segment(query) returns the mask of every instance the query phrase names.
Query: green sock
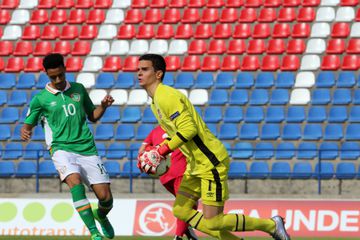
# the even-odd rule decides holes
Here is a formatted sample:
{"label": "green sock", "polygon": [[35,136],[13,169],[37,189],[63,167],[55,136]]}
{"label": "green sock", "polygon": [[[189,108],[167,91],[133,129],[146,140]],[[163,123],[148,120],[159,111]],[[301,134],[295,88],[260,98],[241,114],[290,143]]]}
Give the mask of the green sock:
{"label": "green sock", "polygon": [[70,191],[71,192],[74,206],[78,212],[82,220],[89,230],[91,234],[93,234],[99,232],[96,226],[90,203],[86,197],[85,192],[85,188],[83,184],[78,184],[71,188]]}
{"label": "green sock", "polygon": [[97,212],[99,217],[101,218],[105,218],[106,216],[112,208],[113,206],[113,198],[109,199],[111,200],[105,201],[99,201],[98,204],[98,208]]}

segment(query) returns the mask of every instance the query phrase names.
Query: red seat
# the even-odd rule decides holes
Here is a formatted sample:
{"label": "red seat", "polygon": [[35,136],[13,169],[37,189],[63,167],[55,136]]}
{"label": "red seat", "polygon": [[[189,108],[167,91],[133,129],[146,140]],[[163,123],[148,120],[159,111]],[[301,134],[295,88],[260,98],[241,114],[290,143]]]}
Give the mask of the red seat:
{"label": "red seat", "polygon": [[12,55],[13,51],[13,45],[11,41],[0,41],[0,56],[8,56]]}
{"label": "red seat", "polygon": [[176,71],[180,69],[181,65],[180,61],[180,57],[178,56],[167,56],[165,57],[166,67],[166,71]]}
{"label": "red seat", "polygon": [[98,9],[93,9],[89,11],[88,16],[86,22],[88,24],[101,24],[105,19],[105,14],[104,10]]}
{"label": "red seat", "polygon": [[107,57],[104,62],[104,67],[103,65],[102,71],[107,72],[117,72],[121,70],[121,58],[117,56],[109,56],[111,57]]}
{"label": "red seat", "polygon": [[[32,14],[30,19],[30,23],[33,24],[43,24],[48,22],[48,14],[46,10],[42,9],[40,9],[32,11]],[[1,14],[1,9],[0,11],[0,16]]]}
{"label": "red seat", "polygon": [[202,54],[206,53],[207,49],[207,44],[205,40],[200,39],[196,39],[192,41],[191,41],[189,45],[188,52],[190,54],[198,54],[202,55]]}
{"label": "red seat", "polygon": [[271,24],[260,23],[256,25],[255,24],[254,29],[252,35],[253,38],[268,38],[270,35],[271,30],[270,25]]}
{"label": "red seat", "polygon": [[280,7],[282,4],[282,0],[265,0],[264,2],[264,6],[267,7]]}
{"label": "red seat", "polygon": [[57,2],[56,8],[61,9],[61,8],[66,9],[67,9],[71,8],[75,6],[74,0],[58,0],[58,4]]}
{"label": "red seat", "polygon": [[182,23],[195,23],[199,22],[200,18],[198,9],[192,8],[188,8],[184,10],[182,19],[181,20]]}
{"label": "red seat", "polygon": [[136,34],[136,38],[141,39],[150,39],[154,37],[155,36],[154,27],[153,25],[140,25],[138,29],[138,33]]}
{"label": "red seat", "polygon": [[70,54],[71,50],[71,42],[67,41],[58,41],[57,43],[56,41],[53,52],[56,53],[60,53],[62,55],[66,55]]}
{"label": "red seat", "polygon": [[165,10],[162,22],[165,23],[169,23],[176,24],[181,20],[181,16],[180,11],[179,9],[171,8]]}
{"label": "red seat", "polygon": [[240,12],[239,22],[243,22],[248,23],[255,22],[257,19],[257,13],[255,8],[243,8]]}
{"label": "red seat", "polygon": [[39,4],[38,4],[37,8],[42,9],[50,9],[55,7],[56,5],[56,0],[39,0]]}
{"label": "red seat", "polygon": [[83,66],[83,60],[79,57],[70,57],[66,59],[66,64],[65,62],[66,70],[69,72],[77,72],[81,70]]}
{"label": "red seat", "polygon": [[79,39],[94,39],[98,34],[98,29],[96,25],[84,25],[81,30],[80,32]]}
{"label": "red seat", "polygon": [[242,6],[243,4],[243,0],[227,0],[225,4],[226,7],[233,8],[237,8]]}
{"label": "red seat", "polygon": [[62,24],[66,22],[67,20],[67,11],[63,9],[56,9],[51,12],[51,15],[49,21],[50,24]]}
{"label": "red seat", "polygon": [[237,26],[236,24],[233,34],[232,38],[242,38],[246,39],[250,37],[251,33],[251,25],[249,24],[238,24]]}
{"label": "red seat", "polygon": [[283,2],[283,6],[286,7],[296,7],[300,5],[301,4],[301,0],[284,0]]}
{"label": "red seat", "polygon": [[302,5],[302,6],[307,7],[315,7],[319,5],[321,1],[322,0],[303,0]]}
{"label": "red seat", "polygon": [[176,40],[177,39],[188,39],[192,37],[193,35],[193,30],[191,24],[181,24],[180,26],[179,24],[175,35]]}
{"label": "red seat", "polygon": [[0,71],[3,71],[5,66],[4,59],[2,58],[0,58]]}
{"label": "red seat", "polygon": [[274,55],[267,55],[263,57],[261,66],[261,70],[264,71],[277,71],[280,67],[280,62],[278,56]]}
{"label": "red seat", "polygon": [[74,56],[85,56],[89,54],[91,49],[91,45],[90,42],[86,41],[76,41],[74,45],[72,50],[71,53]]}
{"label": "red seat", "polygon": [[360,57],[359,59],[358,55],[347,55],[343,57],[343,60],[341,68],[343,70],[359,70],[360,64]]}
{"label": "red seat", "polygon": [[219,17],[218,10],[214,8],[205,8],[202,12],[202,17],[201,15],[200,21],[203,23],[216,23],[218,21]]}
{"label": "red seat", "polygon": [[215,30],[213,37],[219,39],[229,39],[231,37],[232,33],[232,29],[231,24],[230,24],[224,23],[226,24],[220,24],[216,25]]}
{"label": "red seat", "polygon": [[300,8],[298,13],[297,20],[299,22],[311,22],[315,20],[315,16],[316,14],[314,8],[308,7],[303,7],[305,8]]}
{"label": "red seat", "polygon": [[306,46],[304,40],[300,39],[292,39],[288,41],[287,49],[287,53],[290,54],[302,54],[305,50]]}
{"label": "red seat", "polygon": [[208,0],[207,4],[205,5],[209,8],[220,8],[224,6],[225,4],[224,0]]}
{"label": "red seat", "polygon": [[258,19],[259,22],[274,22],[276,20],[277,16],[276,9],[274,8],[262,8],[260,11],[260,13]]}
{"label": "red seat", "polygon": [[358,38],[353,38],[348,41],[348,45],[346,51],[347,53],[354,54],[359,54],[360,52],[360,39]]}
{"label": "red seat", "polygon": [[159,26],[157,31],[156,38],[161,39],[170,39],[174,37],[174,30],[171,24],[164,24]]}
{"label": "red seat", "polygon": [[343,6],[355,6],[359,4],[359,1],[357,0],[341,0],[340,5]]}
{"label": "red seat", "polygon": [[209,44],[208,53],[209,54],[224,54],[226,51],[226,44],[225,40],[211,40]]}
{"label": "red seat", "polygon": [[134,38],[136,33],[134,25],[130,25],[126,24],[127,25],[121,25],[119,28],[119,29],[117,37],[119,39],[130,39]]}
{"label": "red seat", "polygon": [[212,25],[210,24],[202,24],[198,25],[195,32],[194,37],[200,39],[207,39],[211,37],[212,37]]}
{"label": "red seat", "polygon": [[234,40],[230,40],[229,43],[227,53],[230,54],[242,54],[244,53],[246,49],[246,45],[245,40],[241,39],[232,39]]}
{"label": "red seat", "polygon": [[20,57],[15,57],[13,58],[8,58],[8,60],[5,68],[5,72],[19,72],[23,70],[24,68],[24,62],[22,58]]}
{"label": "red seat", "polygon": [[338,23],[334,23],[331,34],[331,37],[336,38],[347,38],[350,33],[350,27],[348,23],[342,22],[336,22]]}
{"label": "red seat", "polygon": [[127,56],[129,57],[125,58],[123,67],[123,71],[137,71],[138,61],[139,57],[137,56]]}
{"label": "red seat", "polygon": [[125,23],[130,24],[136,24],[141,22],[143,18],[142,11],[139,9],[131,9],[127,11],[126,14],[124,21]]}
{"label": "red seat", "polygon": [[232,23],[237,21],[238,19],[238,13],[236,8],[226,8],[222,10],[221,14],[220,19],[219,19],[221,23]]}
{"label": "red seat", "polygon": [[344,53],[345,49],[345,41],[343,39],[337,38],[335,39],[330,39],[328,42],[327,48],[326,51],[327,54],[340,54]]}
{"label": "red seat", "polygon": [[279,14],[277,20],[280,22],[291,22],[295,20],[296,18],[296,13],[295,8],[282,8],[279,10]]}
{"label": "red seat", "polygon": [[52,45],[50,41],[40,41],[42,42],[37,42],[34,49],[33,54],[35,56],[43,56],[47,55],[52,52]]}
{"label": "red seat", "polygon": [[25,26],[22,37],[23,40],[35,40],[39,38],[40,36],[40,27],[38,26],[32,25],[28,25],[30,26]]}
{"label": "red seat", "polygon": [[145,8],[149,6],[149,0],[133,0],[131,4],[131,8]]}
{"label": "red seat", "polygon": [[8,23],[9,22],[11,18],[9,10],[1,9],[0,10],[0,24],[4,25]]}
{"label": "red seat", "polygon": [[188,5],[188,7],[197,8],[201,8],[205,6],[206,2],[206,0],[189,0]]}
{"label": "red seat", "polygon": [[244,71],[255,71],[259,69],[259,61],[258,56],[250,55],[246,56],[245,55],[242,61],[241,70]]}
{"label": "red seat", "polygon": [[358,8],[355,18],[355,21],[360,21],[360,8]]}
{"label": "red seat", "polygon": [[27,56],[31,54],[32,54],[33,51],[32,42],[28,41],[19,41],[18,43],[17,41],[13,54],[15,56]]}
{"label": "red seat", "polygon": [[3,31],[1,27],[0,29],[0,37],[2,37],[3,33]]}
{"label": "red seat", "polygon": [[245,7],[256,8],[260,7],[263,3],[263,0],[245,0],[245,4],[244,2]]}
{"label": "red seat", "polygon": [[300,66],[300,62],[299,58],[295,55],[285,55],[282,60],[281,70],[284,71],[296,71],[298,70]]}
{"label": "red seat", "polygon": [[200,69],[200,60],[199,56],[195,55],[188,55],[190,56],[185,56],[184,60],[183,58],[183,63],[181,69],[183,71],[196,71]]}
{"label": "red seat", "polygon": [[269,54],[283,54],[285,51],[285,44],[284,40],[280,39],[270,39],[268,43],[268,46],[266,52]]}
{"label": "red seat", "polygon": [[265,44],[264,40],[260,39],[251,39],[253,40],[249,40],[248,45],[247,53],[250,54],[261,54],[265,52],[266,48],[265,49]]}
{"label": "red seat", "polygon": [[71,11],[67,22],[70,24],[83,24],[86,20],[86,15],[84,10],[82,9],[76,9]]}
{"label": "red seat", "polygon": [[94,3],[93,0],[77,0],[77,2],[75,6],[75,8],[80,9],[88,9],[92,8]]}
{"label": "red seat", "polygon": [[187,0],[170,0],[169,7],[172,8],[183,8],[187,6]]}
{"label": "red seat", "polygon": [[44,40],[53,40],[59,37],[59,31],[58,26],[54,25],[46,25],[43,27],[43,31],[42,34],[40,38]]}
{"label": "red seat", "polygon": [[321,69],[324,70],[338,70],[340,67],[340,60],[339,56],[335,55],[325,55],[324,57],[323,55],[323,60],[321,65]]}
{"label": "red seat", "polygon": [[0,9],[13,9],[17,8],[19,4],[19,0],[3,0],[1,4],[0,5]]}
{"label": "red seat", "polygon": [[73,25],[65,25],[64,27],[63,25],[62,31],[60,37],[60,39],[65,40],[72,40],[78,37],[78,35],[79,35],[77,26]]}
{"label": "red seat", "polygon": [[150,6],[152,8],[164,8],[168,5],[167,0],[152,0]]}
{"label": "red seat", "polygon": [[220,60],[218,56],[206,56],[203,58],[203,62],[201,67],[201,71],[216,71],[220,69]]}
{"label": "red seat", "polygon": [[305,23],[297,23],[293,26],[293,30],[291,36],[294,38],[305,38],[309,37],[310,33],[310,25]]}
{"label": "red seat", "polygon": [[286,23],[279,23],[275,24],[273,29],[272,36],[274,38],[288,38],[290,36],[291,32],[290,25]]}
{"label": "red seat", "polygon": [[109,9],[107,8],[111,7],[112,3],[113,0],[96,0],[94,4],[94,8]]}
{"label": "red seat", "polygon": [[24,69],[25,72],[39,72],[43,70],[42,59],[41,57],[31,57],[33,58],[28,58],[27,61],[26,65]]}
{"label": "red seat", "polygon": [[221,67],[221,70],[224,71],[236,71],[240,69],[240,60],[238,56],[234,55],[228,55],[224,57],[223,60]]}
{"label": "red seat", "polygon": [[144,23],[153,24],[155,24],[161,22],[162,18],[161,12],[160,9],[154,8],[156,9],[150,9],[146,11],[145,16],[143,20]]}

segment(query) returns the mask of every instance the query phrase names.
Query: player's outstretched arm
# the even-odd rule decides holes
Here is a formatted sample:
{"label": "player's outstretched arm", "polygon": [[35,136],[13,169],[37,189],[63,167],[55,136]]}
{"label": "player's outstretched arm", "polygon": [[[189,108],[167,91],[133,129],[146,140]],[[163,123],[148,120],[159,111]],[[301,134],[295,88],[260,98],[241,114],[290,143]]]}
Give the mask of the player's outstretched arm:
{"label": "player's outstretched arm", "polygon": [[88,119],[92,122],[95,122],[101,118],[105,112],[107,107],[111,106],[113,104],[114,100],[112,96],[108,95],[107,96],[106,95],[102,101],[101,100],[101,105],[96,108],[95,109],[92,113],[92,114],[88,115]]}
{"label": "player's outstretched arm", "polygon": [[21,131],[21,139],[25,141],[29,141],[31,137],[32,134],[32,130],[34,126],[32,125],[26,124],[26,123],[22,126]]}

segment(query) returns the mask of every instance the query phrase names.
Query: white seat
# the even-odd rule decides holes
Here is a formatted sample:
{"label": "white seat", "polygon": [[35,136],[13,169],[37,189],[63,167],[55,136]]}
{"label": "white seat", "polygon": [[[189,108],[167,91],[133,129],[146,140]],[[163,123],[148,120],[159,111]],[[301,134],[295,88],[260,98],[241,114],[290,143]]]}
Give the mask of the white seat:
{"label": "white seat", "polygon": [[310,39],[307,44],[306,53],[319,54],[323,53],[324,52],[326,48],[326,44],[324,40],[322,39]]}
{"label": "white seat", "polygon": [[92,101],[94,105],[100,105],[102,100],[103,100],[103,98],[107,95],[107,91],[103,89],[94,89],[90,90],[89,96]]}
{"label": "white seat", "polygon": [[354,20],[355,16],[355,12],[353,7],[341,7],[337,9],[336,16],[336,21],[339,22],[350,22]]}
{"label": "white seat", "polygon": [[128,100],[128,94],[126,90],[122,89],[115,89],[110,91],[110,95],[114,98],[114,105],[125,105]]}
{"label": "white seat", "polygon": [[179,91],[187,97],[188,97],[188,91],[185,89],[176,89]]}
{"label": "white seat", "polygon": [[124,14],[123,10],[119,9],[109,9],[107,12],[106,17],[104,23],[107,24],[118,24],[122,22],[123,22],[124,18]]}
{"label": "white seat", "polygon": [[131,42],[129,54],[132,55],[142,55],[148,52],[149,45],[147,40],[135,40]]}
{"label": "white seat", "polygon": [[96,38],[101,39],[112,39],[116,37],[117,33],[117,29],[115,25],[101,25],[99,30],[98,37]]}
{"label": "white seat", "polygon": [[101,56],[108,55],[110,50],[110,45],[108,41],[104,40],[97,40],[99,41],[94,41],[91,48],[90,55],[99,55]]}
{"label": "white seat", "polygon": [[302,57],[301,64],[301,70],[317,70],[320,66],[320,57],[317,55],[306,55]]}
{"label": "white seat", "polygon": [[111,43],[110,55],[127,55],[129,51],[129,42],[126,40],[116,40]]}
{"label": "white seat", "polygon": [[21,9],[34,9],[38,4],[38,0],[21,0],[19,5],[18,8]]}
{"label": "white seat", "polygon": [[311,30],[311,37],[317,38],[315,37],[321,38],[325,38],[329,36],[330,32],[330,27],[328,23],[314,23]]}
{"label": "white seat", "polygon": [[321,22],[330,22],[334,21],[335,17],[335,12],[334,8],[330,7],[319,7],[316,14],[316,21]]}
{"label": "white seat", "polygon": [[113,0],[113,3],[111,8],[128,8],[131,4],[131,0]]}
{"label": "white seat", "polygon": [[6,26],[3,33],[2,40],[15,40],[19,39],[22,35],[22,31],[20,26],[16,25],[13,26],[9,25],[7,26]]}
{"label": "white seat", "polygon": [[315,82],[315,76],[313,72],[301,72],[297,74],[295,83],[294,87],[297,88],[309,88],[313,86],[314,86]]}
{"label": "white seat", "polygon": [[340,1],[341,0],[321,0],[321,4],[319,5],[324,6],[335,6],[339,5]]}
{"label": "white seat", "polygon": [[147,92],[143,89],[133,89],[135,90],[131,90],[129,94],[129,98],[127,104],[130,105],[142,105],[147,104],[148,100],[148,96]]}
{"label": "white seat", "polygon": [[188,49],[188,46],[186,41],[184,40],[174,40],[170,42],[170,44],[168,54],[171,55],[181,55],[187,53]]}
{"label": "white seat", "polygon": [[152,53],[162,55],[167,53],[168,49],[168,44],[166,40],[153,40],[150,44],[149,53]]}
{"label": "white seat", "polygon": [[103,66],[102,58],[100,57],[87,57],[84,62],[84,65],[82,71],[95,72],[99,71]]}
{"label": "white seat", "polygon": [[309,103],[310,101],[310,93],[309,89],[303,88],[299,88],[292,90],[292,91],[290,95],[290,104],[299,105],[304,105]]}
{"label": "white seat", "polygon": [[205,89],[194,89],[190,91],[189,98],[190,102],[194,105],[205,105],[208,101],[208,91]]}
{"label": "white seat", "polygon": [[350,37],[360,37],[360,22],[357,22],[353,23],[351,28]]}
{"label": "white seat", "polygon": [[92,88],[95,84],[95,74],[91,73],[79,73],[76,79],[76,82],[80,83],[86,88]]}
{"label": "white seat", "polygon": [[8,23],[13,24],[25,24],[29,21],[30,17],[29,11],[25,9],[21,9],[19,10],[15,10],[12,12],[12,16],[10,22]]}

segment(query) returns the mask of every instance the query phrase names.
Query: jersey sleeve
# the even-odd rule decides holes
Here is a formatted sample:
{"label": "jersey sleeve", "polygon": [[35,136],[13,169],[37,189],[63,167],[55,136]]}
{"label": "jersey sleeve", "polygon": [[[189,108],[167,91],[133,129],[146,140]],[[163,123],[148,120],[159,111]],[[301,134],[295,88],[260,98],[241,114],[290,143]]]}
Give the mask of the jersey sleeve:
{"label": "jersey sleeve", "polygon": [[30,106],[25,119],[24,122],[26,124],[33,125],[37,125],[39,118],[42,113],[42,109],[41,105],[37,96],[35,96],[30,103]]}
{"label": "jersey sleeve", "polygon": [[84,99],[84,108],[87,115],[93,114],[92,113],[95,109],[96,108],[91,99],[90,98],[88,93],[83,85],[81,85],[81,89],[83,93]]}

